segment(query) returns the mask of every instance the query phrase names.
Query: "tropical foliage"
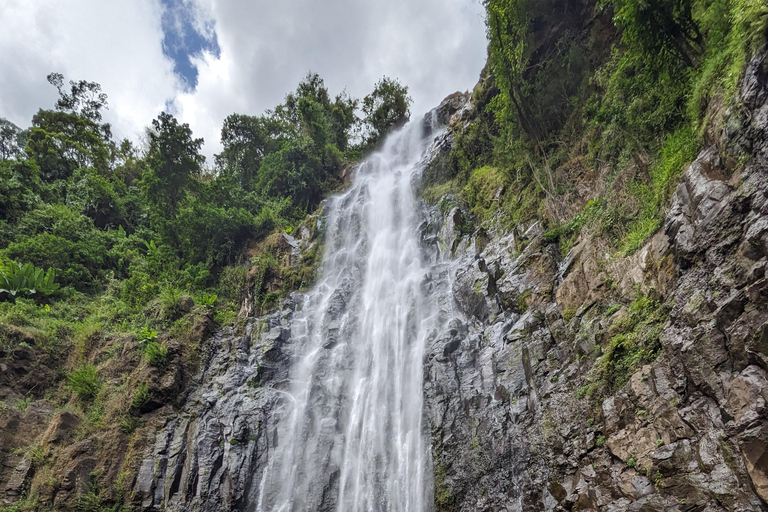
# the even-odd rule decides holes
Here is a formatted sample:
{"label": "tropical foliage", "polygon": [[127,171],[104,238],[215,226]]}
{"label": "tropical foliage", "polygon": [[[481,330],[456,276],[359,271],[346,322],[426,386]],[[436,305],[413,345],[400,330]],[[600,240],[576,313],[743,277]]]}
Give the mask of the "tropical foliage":
{"label": "tropical foliage", "polygon": [[12,261],[0,258],[0,294],[6,293],[12,299],[17,296],[38,294],[43,295],[50,295],[59,289],[60,285],[54,282],[55,277],[55,273],[52,268],[46,272],[42,269],[36,267],[29,263],[23,265]]}
{"label": "tropical foliage", "polygon": [[[113,138],[111,127],[102,120],[109,101],[99,84],[83,80],[67,82],[61,74],[51,73],[47,78],[60,95],[51,109],[39,109],[26,130],[0,118],[0,302],[6,303],[0,311],[0,321],[41,329],[46,339],[66,343],[86,325],[99,325],[99,332],[142,332],[141,348],[152,365],[164,366],[168,348],[156,340],[158,331],[189,329],[190,304],[211,310],[219,323],[231,321],[243,297],[247,268],[260,260],[258,253],[269,235],[298,225],[315,212],[324,196],[341,185],[341,172],[409,116],[407,87],[384,77],[362,102],[344,93],[332,96],[319,75],[310,72],[276,107],[258,116],[233,114],[225,120],[221,134],[223,150],[209,164],[201,153],[204,141],[171,114],[163,111],[148,126],[143,145]],[[307,285],[313,274],[302,267],[285,274],[286,287]],[[277,272],[277,264],[264,271],[260,286]],[[227,290],[232,275],[243,275],[236,290]],[[267,302],[260,298],[259,305],[272,305],[280,295],[273,290]],[[42,313],[30,307],[49,303]]]}
{"label": "tropical foliage", "polygon": [[[697,154],[704,134],[722,124],[722,115],[733,102],[748,59],[765,43],[768,32],[768,7],[763,0],[608,0],[586,4],[551,0],[485,0],[490,60],[472,97],[476,115],[459,126],[452,154],[433,163],[425,174],[426,186],[460,191],[480,222],[490,219],[497,209],[511,226],[536,215],[550,224],[549,236],[566,251],[583,227],[603,235],[618,253],[629,254],[660,227],[665,205],[684,168]],[[576,201],[584,174],[602,175],[596,195]],[[478,203],[488,191],[504,191],[490,204]]]}

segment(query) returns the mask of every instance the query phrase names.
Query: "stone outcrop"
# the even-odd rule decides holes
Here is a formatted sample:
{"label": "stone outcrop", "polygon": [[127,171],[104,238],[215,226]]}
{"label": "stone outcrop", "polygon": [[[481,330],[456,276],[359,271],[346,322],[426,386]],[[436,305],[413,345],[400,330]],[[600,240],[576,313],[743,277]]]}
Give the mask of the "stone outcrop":
{"label": "stone outcrop", "polygon": [[[740,95],[751,110],[744,117],[730,114],[731,135],[712,144],[687,168],[674,196],[663,228],[632,256],[605,262],[590,239],[582,239],[563,262],[535,229],[521,226],[512,234],[492,234],[484,248],[476,236],[450,242],[461,250],[454,271],[455,304],[445,305],[446,330],[433,339],[426,365],[427,414],[432,428],[437,510],[534,510],[673,511],[768,510],[768,420],[766,413],[768,354],[768,259],[768,64],[765,52],[751,61]],[[655,360],[638,368],[618,390],[596,400],[582,392],[593,379],[611,339],[620,333],[627,306],[637,294],[653,296],[670,311],[660,329]],[[443,229],[450,231],[456,211],[443,218]],[[749,155],[747,165],[737,166],[735,162]]]}
{"label": "stone outcrop", "polygon": [[275,418],[270,414],[277,401],[276,393],[260,388],[262,380],[277,384],[286,381],[290,354],[290,321],[297,303],[294,299],[287,299],[276,312],[261,318],[249,318],[238,333],[232,328],[216,333],[207,341],[201,370],[190,385],[191,391],[178,411],[168,409],[161,412],[156,421],[159,427],[144,454],[132,491],[131,503],[142,510],[216,511],[236,509],[258,494],[252,486],[266,463],[273,440]]}

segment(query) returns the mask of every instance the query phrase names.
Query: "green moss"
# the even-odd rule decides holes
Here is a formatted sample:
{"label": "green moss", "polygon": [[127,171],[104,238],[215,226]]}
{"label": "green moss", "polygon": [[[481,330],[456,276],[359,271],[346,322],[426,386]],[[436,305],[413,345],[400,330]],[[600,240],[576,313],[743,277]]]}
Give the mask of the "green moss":
{"label": "green moss", "polygon": [[[428,204],[435,205],[443,198],[448,195],[458,195],[461,191],[461,187],[457,180],[454,179],[441,183],[434,184],[424,189],[421,195]],[[442,204],[440,209],[443,209]],[[445,210],[444,213],[448,213]]]}
{"label": "green moss", "polygon": [[530,296],[531,297],[533,293],[533,289],[527,289],[519,296],[518,301],[518,308],[521,313],[527,309],[527,302]]}
{"label": "green moss", "polygon": [[469,179],[462,192],[474,216],[482,222],[490,219],[499,208],[499,201],[504,190],[509,184],[509,178],[503,171],[494,167],[487,166],[474,170],[471,174]]}
{"label": "green moss", "polygon": [[668,308],[651,297],[639,295],[628,308],[629,314],[616,320],[609,329],[617,333],[608,340],[607,346],[603,348],[603,353],[591,370],[589,382],[578,391],[582,396],[590,396],[597,401],[625,385],[633,373],[643,365],[652,362],[661,351],[660,334],[668,318]]}
{"label": "green moss", "polygon": [[435,483],[435,508],[436,512],[448,512],[453,510],[454,502],[454,497],[448,488],[446,482],[446,469],[438,459],[435,463],[434,469],[435,473],[434,479]]}

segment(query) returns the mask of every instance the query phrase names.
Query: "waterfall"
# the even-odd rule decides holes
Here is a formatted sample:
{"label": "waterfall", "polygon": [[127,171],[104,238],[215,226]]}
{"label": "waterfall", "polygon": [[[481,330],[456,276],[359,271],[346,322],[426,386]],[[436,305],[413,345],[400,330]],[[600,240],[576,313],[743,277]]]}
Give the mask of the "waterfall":
{"label": "waterfall", "polygon": [[254,508],[260,512],[326,511],[351,512],[375,511],[422,512],[432,510],[433,502],[429,434],[423,419],[423,350],[436,318],[434,300],[423,290],[429,270],[419,236],[420,217],[412,185],[426,159],[430,141],[423,123],[411,123],[387,139],[382,148],[359,165],[351,188],[325,202],[325,254],[318,284],[306,296],[292,323],[290,383],[284,386],[268,460],[257,484]]}

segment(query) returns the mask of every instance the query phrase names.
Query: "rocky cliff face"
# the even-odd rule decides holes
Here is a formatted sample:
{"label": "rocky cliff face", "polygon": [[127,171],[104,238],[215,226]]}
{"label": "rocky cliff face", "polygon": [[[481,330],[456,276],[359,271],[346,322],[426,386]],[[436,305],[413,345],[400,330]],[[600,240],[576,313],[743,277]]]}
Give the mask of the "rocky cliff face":
{"label": "rocky cliff face", "polygon": [[278,398],[274,389],[261,389],[262,380],[278,387],[287,380],[290,324],[297,302],[290,298],[276,311],[265,317],[248,319],[238,332],[233,328],[217,333],[209,340],[202,370],[196,377],[189,394],[179,411],[166,410],[156,421],[159,427],[145,453],[133,488],[133,502],[143,510],[179,510],[212,511],[240,509],[248,500],[258,496],[258,490],[251,486],[257,482],[267,460],[274,435],[274,422],[271,413]]}
{"label": "rocky cliff face", "polygon": [[[751,60],[741,92],[743,113],[728,113],[725,131],[688,167],[674,195],[664,227],[632,257],[607,259],[593,240],[582,238],[564,259],[535,222],[513,230],[463,236],[456,227],[463,213],[457,209],[431,220],[442,225],[440,242],[453,251],[453,304],[445,304],[446,328],[430,345],[425,368],[427,411],[432,428],[437,510],[540,510],[671,511],[768,510],[768,372],[768,280],[766,274],[768,243],[768,62],[765,52]],[[639,370],[621,375],[620,365],[645,361]]]}

